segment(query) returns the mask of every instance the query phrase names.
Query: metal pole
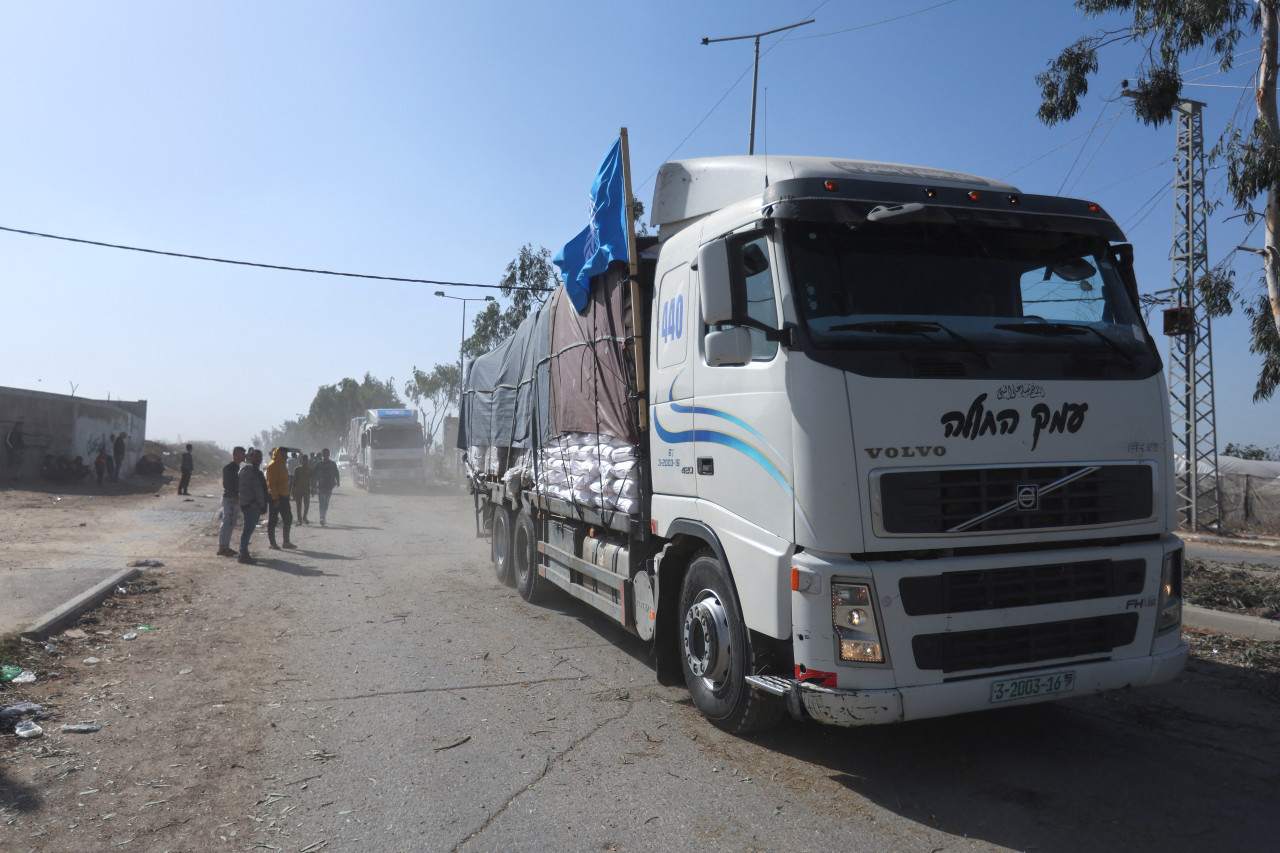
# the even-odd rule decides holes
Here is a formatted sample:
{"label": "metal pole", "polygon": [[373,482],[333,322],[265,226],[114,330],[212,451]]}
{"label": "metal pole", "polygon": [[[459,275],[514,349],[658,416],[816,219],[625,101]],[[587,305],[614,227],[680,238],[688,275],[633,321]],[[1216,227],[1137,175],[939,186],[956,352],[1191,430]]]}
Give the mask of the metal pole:
{"label": "metal pole", "polygon": [[464,359],[463,350],[465,346],[466,312],[466,305],[468,300],[463,300],[461,336],[460,337],[459,365],[459,411],[461,404],[461,390],[463,382],[463,367]]}
{"label": "metal pole", "polygon": [[730,41],[750,38],[755,40],[755,55],[753,67],[753,79],[749,143],[749,154],[754,154],[754,145],[758,75],[760,37],[792,29],[812,23],[816,19],[810,19],[805,21],[759,33],[732,37],[719,38],[715,39],[704,37],[701,42],[704,46],[716,42]]}
{"label": "metal pole", "polygon": [[751,109],[749,143],[749,155],[754,155],[754,147],[757,101],[759,55],[760,37],[756,35],[754,46],[753,82],[752,89]]}

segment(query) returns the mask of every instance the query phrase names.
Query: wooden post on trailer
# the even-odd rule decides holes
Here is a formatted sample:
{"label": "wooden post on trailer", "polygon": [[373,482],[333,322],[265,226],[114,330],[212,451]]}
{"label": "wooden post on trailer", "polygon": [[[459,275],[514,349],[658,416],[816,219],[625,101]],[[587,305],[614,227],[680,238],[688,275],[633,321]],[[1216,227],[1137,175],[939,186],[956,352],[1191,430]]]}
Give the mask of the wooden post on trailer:
{"label": "wooden post on trailer", "polygon": [[638,247],[635,232],[634,211],[629,160],[629,145],[627,128],[623,126],[620,130],[629,259],[629,279],[632,326],[630,338],[636,374],[637,404],[637,421],[642,432],[647,430],[646,379],[646,368],[643,336],[644,317],[642,313],[643,302],[640,296]]}

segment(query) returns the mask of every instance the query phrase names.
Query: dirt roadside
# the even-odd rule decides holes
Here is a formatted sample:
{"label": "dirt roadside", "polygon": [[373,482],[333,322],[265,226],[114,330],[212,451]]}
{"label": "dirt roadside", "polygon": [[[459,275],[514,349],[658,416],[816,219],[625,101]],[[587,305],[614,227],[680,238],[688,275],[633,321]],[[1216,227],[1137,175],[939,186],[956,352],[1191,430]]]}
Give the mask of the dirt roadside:
{"label": "dirt roadside", "polygon": [[[214,518],[219,475],[197,471],[189,501],[175,495],[176,482],[159,492],[115,493],[108,499],[71,494],[55,505],[46,494],[0,491],[0,540],[7,544],[2,560],[60,552],[160,561],[50,645],[12,642],[0,649],[0,662],[19,662],[37,673],[35,684],[0,685],[0,708],[26,701],[42,705],[43,738],[17,739],[11,723],[0,722],[0,851],[292,849],[284,839],[290,800],[323,772],[323,751],[284,766],[268,756],[269,723],[262,710],[283,699],[290,676],[277,653],[291,622],[288,602],[268,599],[236,562],[215,556]],[[1221,689],[1243,687],[1276,698],[1276,676],[1250,666],[1262,644],[1242,644],[1236,660],[1234,640],[1206,637],[1194,640],[1194,676]],[[63,733],[63,724],[99,726],[97,733]],[[1208,703],[1214,690],[1200,692]]]}
{"label": "dirt roadside", "polygon": [[[193,499],[183,500],[171,483],[160,492],[64,497],[70,520],[54,523],[47,498],[18,491],[0,493],[0,538],[13,548],[5,559],[56,550],[151,559],[160,562],[48,645],[9,640],[0,651],[4,663],[17,662],[38,674],[35,684],[0,684],[0,708],[26,701],[41,705],[42,738],[17,739],[11,721],[0,721],[0,850],[23,851],[243,849],[250,824],[245,807],[263,798],[262,735],[253,724],[254,684],[281,665],[271,657],[271,639],[283,630],[269,603],[254,601],[254,591],[233,580],[226,558],[215,557],[214,517],[219,501],[202,495],[220,495],[220,475],[198,473],[191,486]],[[98,725],[100,731],[80,734],[60,731],[63,724]]]}

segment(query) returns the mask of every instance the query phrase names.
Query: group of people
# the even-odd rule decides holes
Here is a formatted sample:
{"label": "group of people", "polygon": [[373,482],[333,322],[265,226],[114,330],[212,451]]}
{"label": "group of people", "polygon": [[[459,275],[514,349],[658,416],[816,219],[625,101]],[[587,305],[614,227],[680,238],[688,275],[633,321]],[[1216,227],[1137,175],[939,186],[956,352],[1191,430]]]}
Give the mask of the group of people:
{"label": "group of people", "polygon": [[[337,463],[331,460],[329,448],[323,449],[318,456],[292,448],[278,447],[272,451],[270,463],[262,470],[263,452],[258,449],[233,448],[232,460],[223,469],[222,521],[219,531],[218,556],[236,556],[240,563],[252,564],[256,562],[249,550],[250,538],[264,511],[268,513],[267,531],[270,549],[296,549],[290,537],[294,514],[291,502],[296,502],[298,524],[309,524],[310,496],[317,495],[321,527],[325,525],[332,490],[341,484]],[[239,552],[229,546],[238,515],[243,518]],[[282,544],[277,543],[275,533],[278,523],[282,529]]]}
{"label": "group of people", "polygon": [[94,460],[94,469],[97,485],[101,486],[105,476],[108,481],[113,481],[124,478],[123,466],[127,440],[127,434],[122,432],[118,434],[111,434],[108,440],[100,449]]}
{"label": "group of people", "polygon": [[[69,458],[65,455],[45,454],[37,471],[42,479],[59,484],[76,484],[95,474],[98,487],[103,485],[104,480],[113,481],[124,476],[124,458],[127,448],[128,434],[122,432],[111,434],[99,449],[91,467],[85,463],[83,456]],[[24,422],[19,420],[6,432],[4,443],[6,454],[6,461],[10,476],[20,477],[25,458],[26,446]]]}
{"label": "group of people", "polygon": [[[55,458],[52,454],[45,454],[39,469],[39,474],[42,479],[59,484],[75,484],[80,482],[91,474],[91,469],[84,462],[82,456],[77,456],[71,461],[63,454]],[[101,485],[101,474],[98,481]]]}

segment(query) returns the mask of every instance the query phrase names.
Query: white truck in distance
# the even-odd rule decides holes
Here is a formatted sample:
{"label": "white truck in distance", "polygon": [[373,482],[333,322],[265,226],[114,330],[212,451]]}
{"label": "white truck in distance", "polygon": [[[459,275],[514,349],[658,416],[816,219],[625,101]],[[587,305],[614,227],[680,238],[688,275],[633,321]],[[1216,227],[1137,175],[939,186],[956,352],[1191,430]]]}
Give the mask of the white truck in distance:
{"label": "white truck in distance", "polygon": [[[685,682],[697,707],[715,724],[734,733],[763,728],[784,713],[838,725],[890,723],[1160,683],[1180,673],[1189,652],[1180,632],[1183,547],[1176,537],[1167,391],[1157,350],[1141,319],[1130,245],[1108,214],[1088,201],[1025,194],[1006,183],[938,169],[816,157],[736,156],[669,162],[659,170],[651,212],[659,236],[645,250],[629,296],[643,327],[625,354],[640,354],[617,397],[633,402],[634,430],[564,428],[574,394],[604,413],[606,369],[592,383],[557,380],[555,340],[546,381],[535,359],[517,385],[550,386],[549,419],[532,407],[533,428],[482,433],[472,415],[458,442],[491,463],[473,465],[473,483],[498,574],[534,601],[552,584],[599,609],[652,645],[659,680]],[[617,487],[618,432],[633,433],[634,501]],[[594,279],[584,324],[610,299],[608,272]],[[490,391],[472,385],[483,356],[467,376],[467,394],[479,402]]]}
{"label": "white truck in distance", "polygon": [[349,469],[356,484],[371,492],[395,485],[425,486],[426,480],[426,455],[423,430],[415,411],[408,409],[370,409],[363,416],[352,419],[348,441]]}

